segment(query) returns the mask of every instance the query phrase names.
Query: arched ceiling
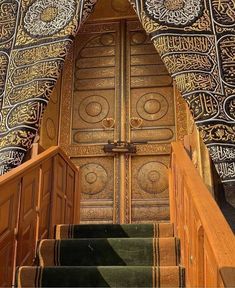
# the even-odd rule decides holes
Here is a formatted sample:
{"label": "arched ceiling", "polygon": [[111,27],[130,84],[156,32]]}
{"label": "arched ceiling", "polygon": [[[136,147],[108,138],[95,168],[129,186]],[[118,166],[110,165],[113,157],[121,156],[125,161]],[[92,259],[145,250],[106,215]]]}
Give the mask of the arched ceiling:
{"label": "arched ceiling", "polygon": [[101,20],[116,19],[135,18],[137,17],[128,0],[99,0],[97,4],[96,5],[94,13],[93,13],[89,19],[90,20]]}

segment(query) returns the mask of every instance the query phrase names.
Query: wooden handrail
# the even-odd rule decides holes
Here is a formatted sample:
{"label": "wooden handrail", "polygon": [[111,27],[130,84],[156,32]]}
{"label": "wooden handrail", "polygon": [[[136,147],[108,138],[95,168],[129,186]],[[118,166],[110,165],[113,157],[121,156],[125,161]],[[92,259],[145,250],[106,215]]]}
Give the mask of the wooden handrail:
{"label": "wooden handrail", "polygon": [[8,287],[14,284],[14,272],[16,266],[27,265],[32,265],[36,253],[37,241],[46,238],[53,237],[55,224],[68,224],[79,223],[80,201],[79,170],[59,147],[52,147],[47,150],[35,156],[20,166],[0,177],[0,214],[1,218],[0,233],[0,287]]}
{"label": "wooden handrail", "polygon": [[7,173],[1,176],[0,177],[0,185],[2,185],[11,180],[21,176],[23,174],[27,172],[27,170],[31,169],[49,158],[50,158],[58,154],[59,155],[63,158],[66,163],[67,163],[76,170],[78,169],[74,164],[68,157],[61,148],[57,146],[54,146],[49,148],[43,152],[37,155],[33,158],[20,165],[19,167],[15,168]]}
{"label": "wooden handrail", "polygon": [[170,191],[171,213],[171,221],[174,223],[177,234],[182,240],[182,259],[183,263],[186,267],[186,272],[187,282],[189,287],[219,287],[225,287],[219,271],[225,267],[235,268],[235,237],[214,199],[203,182],[201,177],[188,156],[183,146],[180,142],[172,143],[172,154],[170,174]]}

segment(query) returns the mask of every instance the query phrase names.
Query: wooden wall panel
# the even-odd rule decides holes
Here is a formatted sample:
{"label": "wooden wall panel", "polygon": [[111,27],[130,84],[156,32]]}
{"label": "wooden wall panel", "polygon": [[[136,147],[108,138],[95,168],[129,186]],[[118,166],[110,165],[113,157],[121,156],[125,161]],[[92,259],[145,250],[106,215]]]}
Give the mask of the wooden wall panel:
{"label": "wooden wall panel", "polygon": [[204,260],[203,262],[204,254],[204,250],[203,246],[204,240],[204,231],[201,222],[198,220],[197,223],[195,219],[198,219],[200,218],[194,214],[195,228],[195,235],[197,240],[195,244],[195,249],[194,274],[194,281],[195,287],[203,287],[204,271]]}
{"label": "wooden wall panel", "polygon": [[21,203],[19,223],[18,248],[17,262],[17,266],[26,265],[31,265],[33,261],[35,254],[35,247],[37,219],[37,209],[39,186],[39,169],[34,169],[36,170],[32,170],[23,177],[22,182]]}
{"label": "wooden wall panel", "polygon": [[204,247],[204,278],[205,276],[204,280],[203,287],[212,287],[210,288],[218,287],[218,282],[217,284],[218,276],[218,270],[216,260],[210,246],[208,239],[205,236]]}
{"label": "wooden wall panel", "polygon": [[65,207],[65,223],[69,224],[72,223],[73,217],[73,204],[75,199],[73,191],[74,191],[75,179],[75,174],[73,170],[68,166],[67,165],[66,186],[66,194],[65,200],[66,198]]}
{"label": "wooden wall panel", "polygon": [[32,265],[35,256],[37,241],[41,239],[53,236],[54,229],[54,224],[59,223],[64,223],[65,219],[68,224],[79,223],[80,188],[79,183],[79,171],[58,147],[54,147],[45,151],[40,154],[8,174],[4,175],[0,177],[0,277],[0,287],[13,287],[15,282],[14,274],[16,266],[28,265]]}
{"label": "wooden wall panel", "polygon": [[13,273],[15,245],[16,245],[15,236],[17,223],[18,213],[19,194],[20,188],[20,180],[13,182],[15,183],[10,183],[1,187],[0,208],[0,287],[8,287],[11,285],[12,275]]}
{"label": "wooden wall panel", "polygon": [[61,79],[58,79],[57,83],[52,94],[48,105],[43,117],[40,130],[40,138],[39,142],[41,146],[45,149],[46,149],[52,146],[56,146],[58,143],[59,124],[60,110],[60,106],[61,84]]}
{"label": "wooden wall panel", "polygon": [[48,238],[49,234],[50,221],[51,211],[50,206],[52,190],[53,178],[53,163],[52,159],[48,160],[42,164],[41,169],[41,190],[39,202],[39,208],[40,206],[39,215],[39,225],[38,240]]}
{"label": "wooden wall panel", "polygon": [[[65,220],[65,213],[66,183],[66,171],[67,169],[66,164],[60,156],[56,156],[54,159],[54,163],[53,163],[55,174],[54,172],[53,186],[52,203],[53,207],[52,212],[52,225],[61,224],[63,224]],[[52,230],[51,232],[51,236],[53,234]]]}

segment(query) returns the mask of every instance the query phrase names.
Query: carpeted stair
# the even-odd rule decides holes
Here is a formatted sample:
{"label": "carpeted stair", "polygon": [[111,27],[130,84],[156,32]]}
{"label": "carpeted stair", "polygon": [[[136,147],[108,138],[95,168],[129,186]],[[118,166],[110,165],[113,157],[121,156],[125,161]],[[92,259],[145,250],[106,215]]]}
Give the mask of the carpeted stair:
{"label": "carpeted stair", "polygon": [[156,224],[96,225],[58,225],[56,228],[55,239],[47,239],[40,242],[38,248],[38,267],[19,267],[17,275],[17,283],[18,287],[184,287],[184,270],[180,265],[180,249],[179,240],[174,237],[173,228],[171,224],[165,223]]}

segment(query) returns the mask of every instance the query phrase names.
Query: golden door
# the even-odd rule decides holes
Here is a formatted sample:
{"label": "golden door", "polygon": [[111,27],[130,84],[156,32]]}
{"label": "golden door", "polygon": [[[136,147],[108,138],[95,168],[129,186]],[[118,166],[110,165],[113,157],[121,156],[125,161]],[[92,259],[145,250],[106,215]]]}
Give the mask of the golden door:
{"label": "golden door", "polygon": [[[60,133],[60,144],[77,166],[81,166],[81,223],[128,223],[162,221],[169,219],[168,177],[167,172],[169,162],[170,142],[175,139],[175,126],[174,97],[172,82],[160,58],[150,40],[146,35],[138,21],[121,20],[101,23],[87,23],[78,35],[63,72],[62,83],[62,103]],[[103,149],[108,140],[112,142],[122,141],[121,147],[116,147],[115,152],[105,153]],[[136,153],[128,154],[122,147],[133,141],[132,147],[136,148]]]}

